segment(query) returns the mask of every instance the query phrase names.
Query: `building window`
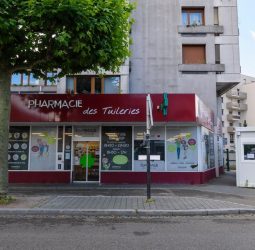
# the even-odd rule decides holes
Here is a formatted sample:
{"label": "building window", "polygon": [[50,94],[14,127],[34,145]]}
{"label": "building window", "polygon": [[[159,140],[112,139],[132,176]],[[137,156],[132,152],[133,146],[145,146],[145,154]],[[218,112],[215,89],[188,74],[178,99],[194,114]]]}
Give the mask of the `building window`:
{"label": "building window", "polygon": [[214,25],[219,25],[219,18],[218,7],[214,7]]}
{"label": "building window", "polygon": [[11,82],[12,85],[24,86],[43,85],[45,86],[52,85],[56,84],[55,78],[56,72],[51,72],[47,73],[48,80],[35,77],[34,74],[30,73],[31,74],[21,73],[15,73],[12,75]]}
{"label": "building window", "polygon": [[69,93],[73,93],[96,94],[119,94],[120,92],[120,76],[107,76],[103,78],[96,76],[81,75],[79,76],[71,77],[67,77],[66,84],[66,92]]}
{"label": "building window", "polygon": [[254,162],[255,158],[255,144],[244,144],[243,147],[244,151],[243,149],[244,155],[244,160],[253,160]]}
{"label": "building window", "polygon": [[183,64],[205,64],[206,62],[206,54],[205,45],[184,45],[182,46],[183,60]]}
{"label": "building window", "polygon": [[224,127],[224,121],[222,121],[222,127]]}
{"label": "building window", "polygon": [[188,26],[197,26],[204,25],[204,8],[182,8],[182,24]]}
{"label": "building window", "polygon": [[229,123],[229,127],[230,125],[232,128],[233,124],[234,123]]}
{"label": "building window", "polygon": [[222,109],[222,115],[224,115],[224,109]]}
{"label": "building window", "polygon": [[234,143],[234,134],[230,134],[230,143]]}
{"label": "building window", "polygon": [[220,59],[220,46],[221,45],[217,44],[215,46],[215,64],[220,64],[221,60]]}
{"label": "building window", "polygon": [[221,102],[223,103],[224,102],[224,98],[222,96],[221,98]]}
{"label": "building window", "polygon": [[241,112],[238,112],[238,115],[241,115]]}

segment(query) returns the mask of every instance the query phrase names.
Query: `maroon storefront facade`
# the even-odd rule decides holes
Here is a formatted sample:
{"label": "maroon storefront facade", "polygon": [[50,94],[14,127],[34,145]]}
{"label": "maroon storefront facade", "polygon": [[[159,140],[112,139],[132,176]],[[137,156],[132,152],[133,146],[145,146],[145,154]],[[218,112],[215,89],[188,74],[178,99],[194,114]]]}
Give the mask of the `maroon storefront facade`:
{"label": "maroon storefront facade", "polygon": [[[144,146],[142,146],[142,134],[144,130],[146,117],[146,94],[100,95],[93,95],[39,94],[35,95],[31,94],[23,95],[13,94],[11,98],[11,108],[9,153],[8,157],[9,163],[9,183],[68,183],[78,181],[106,183],[130,183],[141,184],[146,182],[146,175],[144,163]],[[163,94],[151,94],[153,106],[153,116],[155,127],[152,131],[152,138],[151,145],[154,158],[152,165],[152,183],[180,183],[197,184],[204,183],[215,176],[215,168],[222,168],[222,161],[213,159],[214,153],[222,149],[216,149],[213,141],[216,137],[214,130],[213,114],[195,94],[167,94],[168,103],[166,116],[162,113]]]}

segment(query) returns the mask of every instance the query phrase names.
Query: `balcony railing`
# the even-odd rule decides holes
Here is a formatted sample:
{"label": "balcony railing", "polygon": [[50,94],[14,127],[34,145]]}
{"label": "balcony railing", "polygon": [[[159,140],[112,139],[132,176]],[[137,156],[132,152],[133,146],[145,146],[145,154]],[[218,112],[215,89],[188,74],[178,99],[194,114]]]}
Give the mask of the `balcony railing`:
{"label": "balcony railing", "polygon": [[178,26],[178,32],[181,34],[222,34],[224,32],[224,28],[223,26],[211,25],[202,26],[198,25],[197,26],[191,25],[189,26]]}
{"label": "balcony railing", "polygon": [[57,85],[43,86],[45,85],[36,85],[24,86],[12,85],[11,88],[11,92],[14,93],[57,93]]}
{"label": "balcony railing", "polygon": [[226,95],[228,98],[231,98],[243,100],[247,99],[247,93],[238,91],[231,90],[227,92]]}
{"label": "balcony railing", "polygon": [[226,105],[227,109],[230,110],[246,111],[248,107],[247,104],[236,103],[234,102],[228,102]]}
{"label": "balcony railing", "polygon": [[227,120],[230,121],[239,121],[240,119],[240,115],[236,115],[228,114],[227,116]]}
{"label": "balcony railing", "polygon": [[228,128],[227,126],[227,132],[230,133],[235,133],[235,128],[233,126],[229,126]]}

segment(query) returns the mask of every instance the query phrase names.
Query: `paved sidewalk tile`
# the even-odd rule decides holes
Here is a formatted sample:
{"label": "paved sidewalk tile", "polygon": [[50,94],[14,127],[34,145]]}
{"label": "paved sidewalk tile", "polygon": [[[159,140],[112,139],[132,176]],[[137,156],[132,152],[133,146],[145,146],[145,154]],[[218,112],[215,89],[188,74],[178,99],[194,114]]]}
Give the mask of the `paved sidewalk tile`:
{"label": "paved sidewalk tile", "polygon": [[206,210],[213,209],[251,209],[254,207],[241,204],[218,200],[200,198],[190,197],[165,197],[161,196],[153,197],[155,202],[146,202],[146,197],[136,196],[71,196],[57,196],[53,199],[51,199],[44,203],[34,208],[37,209],[66,209],[89,210],[123,210],[127,209],[140,210],[166,210],[188,210],[186,211],[202,209]]}

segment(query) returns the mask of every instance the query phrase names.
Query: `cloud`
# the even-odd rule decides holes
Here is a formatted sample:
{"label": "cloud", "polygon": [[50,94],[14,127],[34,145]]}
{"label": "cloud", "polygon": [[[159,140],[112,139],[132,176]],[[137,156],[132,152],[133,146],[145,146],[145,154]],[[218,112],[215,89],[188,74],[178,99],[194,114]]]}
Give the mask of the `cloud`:
{"label": "cloud", "polygon": [[251,33],[252,38],[255,40],[255,31],[250,31]]}

